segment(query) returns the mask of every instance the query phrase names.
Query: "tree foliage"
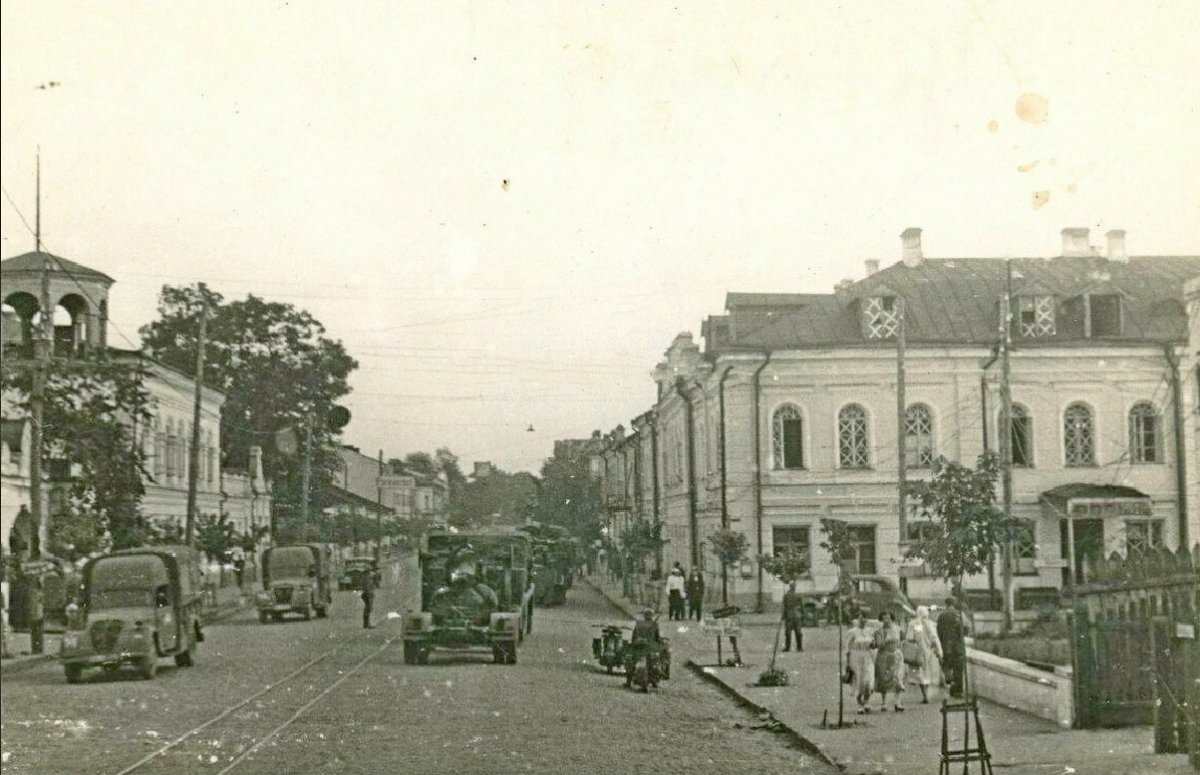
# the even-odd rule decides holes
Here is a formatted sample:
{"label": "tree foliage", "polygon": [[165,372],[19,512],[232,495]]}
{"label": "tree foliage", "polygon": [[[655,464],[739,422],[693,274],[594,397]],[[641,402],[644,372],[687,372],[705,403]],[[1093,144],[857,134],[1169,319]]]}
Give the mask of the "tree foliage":
{"label": "tree foliage", "polygon": [[785,583],[807,576],[811,570],[811,564],[808,552],[797,544],[787,544],[782,552],[771,555],[763,555],[758,559],[764,572]]}
{"label": "tree foliage", "polygon": [[[308,312],[285,303],[270,302],[253,295],[227,303],[220,293],[205,289],[204,296],[208,309],[205,355],[205,381],[226,394],[221,419],[221,452],[224,465],[233,469],[246,467],[251,446],[262,446],[264,474],[274,482],[276,497],[295,506],[299,496],[299,456],[285,457],[272,444],[273,433],[287,427],[312,426],[314,450],[326,450],[332,433],[324,421],[337,400],[349,393],[348,375],[358,366],[339,341],[326,338],[324,326]],[[143,345],[157,360],[189,374],[195,369],[201,291],[198,287],[166,285],[162,288],[158,307],[159,319],[141,328]],[[336,467],[336,455],[316,454],[314,458],[310,513],[315,515],[320,487],[330,480]]]}
{"label": "tree foliage", "polygon": [[534,516],[538,487],[536,477],[526,472],[509,473],[494,468],[488,475],[467,480],[450,495],[447,519],[449,525],[462,529],[491,525],[519,525]]}
{"label": "tree foliage", "polygon": [[599,485],[590,475],[586,459],[577,459],[562,457],[551,457],[543,463],[534,509],[535,519],[543,523],[559,525],[566,528],[588,546],[601,536],[601,497]]}
{"label": "tree foliage", "polygon": [[196,546],[211,560],[222,560],[230,550],[239,544],[239,537],[236,529],[227,515],[202,514],[198,517],[196,525]]}
{"label": "tree foliage", "polygon": [[[140,363],[123,360],[77,361],[51,371],[46,384],[43,420],[43,470],[48,472],[57,492],[48,528],[51,552],[67,557],[78,556],[111,547],[120,548],[139,545],[146,539],[147,526],[139,508],[144,494],[145,453],[134,432],[149,420],[149,397],[144,385],[146,374]],[[6,364],[0,375],[6,401],[15,417],[28,417],[32,374],[27,363]]]}
{"label": "tree foliage", "polygon": [[708,543],[722,568],[729,568],[741,563],[748,556],[749,543],[744,533],[726,528],[721,528],[708,536]]}
{"label": "tree foliage", "polygon": [[964,576],[973,575],[986,570],[1005,538],[1007,522],[1003,513],[995,504],[997,479],[999,474],[999,458],[993,453],[986,453],[979,458],[975,469],[941,458],[935,464],[932,479],[926,482],[912,482],[908,484],[908,493],[932,519],[933,528],[923,541],[913,544],[906,553],[908,557],[922,559],[945,580],[960,586]]}
{"label": "tree foliage", "polygon": [[662,549],[666,542],[662,535],[663,523],[643,518],[636,518],[620,533],[619,540],[622,551],[627,556],[633,567],[638,567],[645,558],[656,553]]}

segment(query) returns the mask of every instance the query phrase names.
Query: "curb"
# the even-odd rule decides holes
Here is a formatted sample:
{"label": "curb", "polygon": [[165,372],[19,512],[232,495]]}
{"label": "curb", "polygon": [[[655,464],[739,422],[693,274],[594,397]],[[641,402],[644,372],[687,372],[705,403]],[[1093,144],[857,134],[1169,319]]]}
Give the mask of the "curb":
{"label": "curb", "polygon": [[36,655],[17,657],[9,657],[8,659],[0,660],[0,675],[17,673],[31,669],[36,666],[48,661],[56,659],[56,655],[52,653],[44,653],[40,655]]}
{"label": "curb", "polygon": [[837,762],[823,746],[811,740],[791,726],[778,719],[769,709],[751,700],[689,658],[684,664],[691,672],[714,686],[744,707],[753,711],[760,716],[766,716],[769,721],[779,725],[796,746],[840,771],[845,771],[845,767]]}

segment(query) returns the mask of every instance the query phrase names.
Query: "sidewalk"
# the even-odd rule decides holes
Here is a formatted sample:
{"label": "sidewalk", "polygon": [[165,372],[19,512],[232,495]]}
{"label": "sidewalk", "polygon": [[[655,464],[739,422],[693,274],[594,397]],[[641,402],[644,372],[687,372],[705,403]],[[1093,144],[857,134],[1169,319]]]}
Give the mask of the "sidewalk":
{"label": "sidewalk", "polygon": [[[878,713],[878,694],[873,698],[871,715],[857,716],[852,698],[846,697],[844,718],[853,728],[822,728],[821,722],[827,711],[831,725],[837,723],[839,684],[837,627],[806,628],[804,635],[805,652],[779,653],[775,666],[789,672],[789,687],[758,687],[753,685],[770,662],[776,630],[776,616],[752,614],[740,617],[743,629],[738,641],[745,668],[717,667],[716,636],[702,632],[698,622],[662,622],[664,635],[670,638],[673,658],[792,731],[823,759],[838,766],[849,775],[930,775],[938,771],[941,733],[940,690],[932,690],[930,705],[921,705],[918,687],[912,685],[905,694],[906,711]],[[979,714],[995,770],[1023,775],[1181,775],[1194,772],[1183,755],[1153,755],[1153,728],[1143,727],[1109,730],[1060,730],[1054,723],[982,700]],[[620,597],[620,587],[594,577],[586,580],[612,603],[635,619],[635,605]],[[952,748],[961,742],[962,716],[950,727]],[[731,656],[726,642],[722,657]],[[978,772],[978,763],[969,771]],[[961,764],[951,771],[961,772]]]}
{"label": "sidewalk", "polygon": [[[57,658],[62,631],[61,626],[45,633],[43,653],[36,655],[30,654],[30,636],[28,632],[7,632],[7,645],[10,656],[0,659],[0,674],[10,674],[28,669],[45,661]],[[244,608],[253,605],[254,593],[259,585],[255,582],[247,585],[244,595],[235,585],[216,589],[216,605],[204,609],[203,618],[205,623],[210,624],[228,618]]]}

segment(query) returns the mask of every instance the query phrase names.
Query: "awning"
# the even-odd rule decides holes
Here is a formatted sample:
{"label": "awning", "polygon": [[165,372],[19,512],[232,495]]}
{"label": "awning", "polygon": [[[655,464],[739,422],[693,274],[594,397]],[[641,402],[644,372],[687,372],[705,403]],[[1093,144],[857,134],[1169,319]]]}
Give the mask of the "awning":
{"label": "awning", "polygon": [[1151,497],[1135,489],[1127,486],[1083,483],[1069,483],[1041,493],[1040,500],[1046,502],[1062,515],[1083,518],[1096,518],[1124,516],[1145,516],[1151,514]]}

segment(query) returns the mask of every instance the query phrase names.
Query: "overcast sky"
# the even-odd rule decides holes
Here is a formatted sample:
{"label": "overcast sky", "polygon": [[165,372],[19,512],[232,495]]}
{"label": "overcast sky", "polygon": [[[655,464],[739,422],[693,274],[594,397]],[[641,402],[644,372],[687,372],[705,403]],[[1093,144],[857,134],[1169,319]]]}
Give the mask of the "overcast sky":
{"label": "overcast sky", "polygon": [[722,310],[726,291],[828,292],[841,277],[862,277],[865,258],[899,260],[901,230],[920,226],[928,256],[1053,256],[1064,226],[1126,229],[1131,254],[1197,254],[1200,246],[1200,5],[1194,2],[710,3],[25,2],[5,0],[0,13],[3,257],[30,251],[34,243],[16,209],[33,222],[35,148],[42,146],[45,248],[113,276],[111,343],[132,347],[139,327],[154,317],[159,286],[204,281],[230,299],[251,292],[307,308],[359,359],[346,441],[390,456],[449,445],[462,459],[536,471],[555,439],[609,429],[648,409],[655,395],[650,372],[675,334]]}

